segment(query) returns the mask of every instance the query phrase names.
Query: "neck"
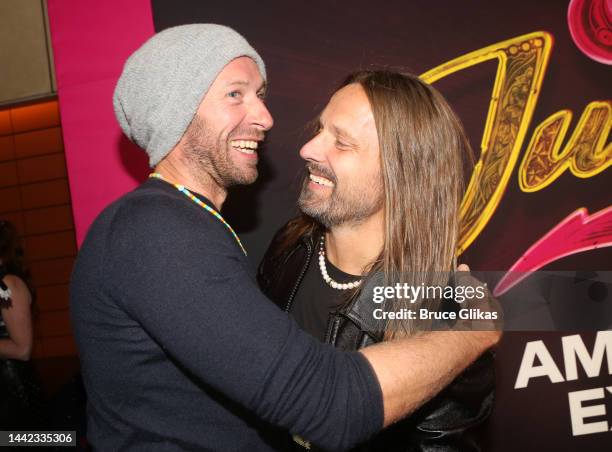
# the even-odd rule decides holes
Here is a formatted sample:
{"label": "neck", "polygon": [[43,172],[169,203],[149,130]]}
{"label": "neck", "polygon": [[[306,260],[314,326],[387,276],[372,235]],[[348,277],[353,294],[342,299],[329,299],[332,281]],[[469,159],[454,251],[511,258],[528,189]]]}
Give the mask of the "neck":
{"label": "neck", "polygon": [[221,186],[207,173],[195,174],[178,161],[170,154],[154,168],[154,171],[162,175],[165,180],[171,183],[185,186],[188,190],[202,195],[209,199],[217,210],[221,210],[223,204],[227,196],[227,190]]}
{"label": "neck", "polygon": [[333,227],[326,232],[325,239],[326,256],[331,263],[344,272],[353,275],[362,275],[374,262],[378,257],[382,249],[384,241],[383,224],[385,220],[382,209],[364,221],[357,224],[345,224]]}

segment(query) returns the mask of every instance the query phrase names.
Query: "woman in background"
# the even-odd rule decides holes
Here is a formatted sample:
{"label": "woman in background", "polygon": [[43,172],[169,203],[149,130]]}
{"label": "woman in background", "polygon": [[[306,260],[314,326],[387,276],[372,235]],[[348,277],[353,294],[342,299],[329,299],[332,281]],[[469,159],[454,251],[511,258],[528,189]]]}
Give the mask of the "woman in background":
{"label": "woman in background", "polygon": [[41,392],[33,373],[30,362],[33,339],[31,313],[32,295],[27,283],[27,273],[24,267],[16,229],[12,224],[6,221],[0,221],[0,429],[14,428],[19,429],[34,427],[42,415]]}

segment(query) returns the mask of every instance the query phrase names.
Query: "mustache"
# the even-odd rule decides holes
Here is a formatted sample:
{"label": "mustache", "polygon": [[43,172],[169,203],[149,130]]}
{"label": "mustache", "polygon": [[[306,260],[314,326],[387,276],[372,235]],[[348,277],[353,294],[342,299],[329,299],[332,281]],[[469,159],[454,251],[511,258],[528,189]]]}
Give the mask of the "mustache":
{"label": "mustache", "polygon": [[306,164],[306,169],[312,174],[324,177],[330,180],[335,184],[336,182],[336,178],[333,172],[328,168],[320,164],[314,162],[310,162]]}
{"label": "mustache", "polygon": [[234,137],[240,137],[249,138],[255,141],[263,141],[265,138],[265,133],[257,128],[245,128],[239,129],[233,132],[228,136],[228,140],[230,140]]}

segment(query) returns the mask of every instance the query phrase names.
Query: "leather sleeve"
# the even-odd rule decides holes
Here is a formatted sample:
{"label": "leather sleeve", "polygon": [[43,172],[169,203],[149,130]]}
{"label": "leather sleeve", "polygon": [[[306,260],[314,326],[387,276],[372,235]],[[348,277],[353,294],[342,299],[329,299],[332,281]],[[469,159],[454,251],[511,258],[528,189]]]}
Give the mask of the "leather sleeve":
{"label": "leather sleeve", "polygon": [[[300,266],[290,262],[296,253],[301,254],[300,250],[295,248],[287,249],[281,251],[280,247],[284,240],[286,227],[282,227],[274,236],[261,261],[257,271],[256,277],[258,285],[262,292],[280,308],[284,310],[287,303],[287,299],[298,276]],[[296,261],[300,262],[301,257]]]}
{"label": "leather sleeve", "polygon": [[491,413],[493,405],[495,381],[494,364],[494,354],[489,351],[484,354],[470,366],[437,396],[418,410],[412,417],[419,438],[420,448],[415,449],[421,451],[428,451],[441,446],[450,451],[481,450],[466,434],[468,430],[482,423]]}
{"label": "leather sleeve", "polygon": [[279,260],[278,256],[275,257],[284,228],[283,228],[276,232],[269,245],[258,267],[256,276],[258,285],[264,294],[270,296],[269,293],[272,287],[272,281],[275,275],[275,271],[276,267],[275,263]]}
{"label": "leather sleeve", "polygon": [[[297,243],[289,247],[285,246],[286,234],[286,226],[278,231],[273,238],[258,268],[256,277],[259,286],[263,293],[279,307],[284,310],[288,304],[288,300],[294,295],[297,283],[303,275],[313,249],[307,249],[312,244],[301,243]],[[285,245],[284,249],[280,248]]]}
{"label": "leather sleeve", "polygon": [[[439,394],[407,418],[386,429],[369,442],[355,450],[360,451],[405,451],[432,452],[442,450],[446,452],[461,451],[480,451],[480,447],[468,433],[472,429],[485,421],[492,411],[495,385],[494,352],[488,351],[470,366]],[[344,350],[356,350],[379,341],[360,328],[347,317],[337,314],[332,317],[328,326],[328,337],[335,346]]]}

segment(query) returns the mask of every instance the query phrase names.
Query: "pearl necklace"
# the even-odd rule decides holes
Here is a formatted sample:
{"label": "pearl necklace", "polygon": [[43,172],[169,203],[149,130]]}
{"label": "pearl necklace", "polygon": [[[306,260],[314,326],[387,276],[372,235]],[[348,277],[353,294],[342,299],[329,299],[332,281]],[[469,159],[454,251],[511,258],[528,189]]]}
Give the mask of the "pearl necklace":
{"label": "pearl necklace", "polygon": [[333,288],[339,290],[343,290],[352,289],[357,287],[362,283],[362,279],[348,283],[339,283],[332,279],[328,274],[325,261],[325,253],[324,236],[322,236],[320,241],[319,260],[319,266],[322,277],[327,284]]}

